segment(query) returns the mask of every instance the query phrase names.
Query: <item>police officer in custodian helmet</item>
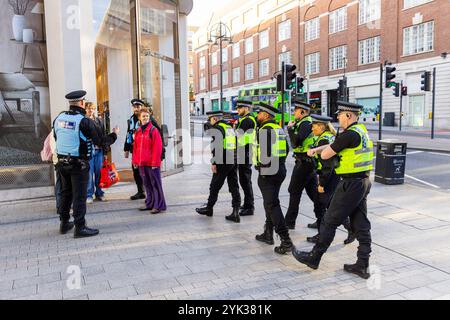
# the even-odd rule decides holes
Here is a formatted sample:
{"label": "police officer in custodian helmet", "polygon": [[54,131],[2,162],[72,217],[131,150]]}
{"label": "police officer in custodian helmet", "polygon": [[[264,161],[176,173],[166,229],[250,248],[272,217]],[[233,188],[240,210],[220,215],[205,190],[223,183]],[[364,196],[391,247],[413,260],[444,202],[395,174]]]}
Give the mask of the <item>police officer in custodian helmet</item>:
{"label": "police officer in custodian helmet", "polygon": [[[68,94],[65,98],[69,101],[70,107],[70,111],[62,112],[53,122],[54,135],[56,142],[56,152],[58,157],[57,170],[61,178],[62,197],[61,204],[58,209],[58,213],[60,217],[60,233],[65,234],[75,226],[74,238],[88,237],[97,235],[99,231],[95,229],[87,228],[85,219],[86,209],[87,187],[89,176],[89,161],[92,155],[92,149],[93,145],[111,145],[116,141],[119,131],[118,127],[113,129],[113,133],[103,136],[99,136],[94,122],[85,116],[85,91],[76,91]],[[73,206],[74,223],[70,222],[70,207]]]}

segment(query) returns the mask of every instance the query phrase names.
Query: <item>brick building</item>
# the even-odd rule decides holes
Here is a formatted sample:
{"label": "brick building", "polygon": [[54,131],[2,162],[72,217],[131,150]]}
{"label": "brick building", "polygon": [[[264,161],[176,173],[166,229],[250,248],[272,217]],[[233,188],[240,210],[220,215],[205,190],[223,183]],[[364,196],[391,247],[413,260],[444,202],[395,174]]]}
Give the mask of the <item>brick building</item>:
{"label": "brick building", "polygon": [[[450,2],[446,0],[298,0],[258,0],[246,1],[244,5],[225,8],[215,14],[230,27],[234,43],[224,46],[223,65],[224,109],[230,109],[240,90],[265,85],[275,85],[271,75],[280,70],[281,60],[296,64],[300,73],[309,79],[308,84],[310,100],[321,114],[333,115],[336,107],[338,81],[346,74],[348,82],[350,100],[365,105],[364,122],[375,122],[379,103],[380,63],[390,61],[397,68],[395,81],[402,81],[409,94],[403,98],[403,125],[418,127],[429,127],[432,98],[432,93],[420,90],[421,72],[437,69],[435,126],[447,129],[450,125],[450,59],[447,55],[450,50],[450,29],[447,24],[450,18]],[[220,60],[218,53],[219,47],[208,44],[208,26],[203,26],[194,36],[194,75],[196,103],[203,112],[219,108]],[[400,98],[395,97],[390,89],[383,89],[383,113],[393,112],[398,123],[400,112]]]}

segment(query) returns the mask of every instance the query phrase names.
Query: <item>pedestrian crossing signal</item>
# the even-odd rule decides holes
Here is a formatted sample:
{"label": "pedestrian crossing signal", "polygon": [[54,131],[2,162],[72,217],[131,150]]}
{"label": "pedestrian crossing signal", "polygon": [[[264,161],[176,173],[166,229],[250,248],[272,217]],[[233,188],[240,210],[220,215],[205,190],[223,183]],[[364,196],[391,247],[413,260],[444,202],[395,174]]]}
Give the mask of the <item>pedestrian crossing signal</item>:
{"label": "pedestrian crossing signal", "polygon": [[421,76],[421,90],[424,91],[431,91],[431,72],[423,72]]}

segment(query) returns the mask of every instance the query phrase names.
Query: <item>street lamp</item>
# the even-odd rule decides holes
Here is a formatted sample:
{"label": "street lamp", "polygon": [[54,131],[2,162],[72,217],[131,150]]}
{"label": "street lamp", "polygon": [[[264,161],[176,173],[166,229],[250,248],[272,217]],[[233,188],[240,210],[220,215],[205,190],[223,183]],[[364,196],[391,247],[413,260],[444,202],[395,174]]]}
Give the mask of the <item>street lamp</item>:
{"label": "street lamp", "polygon": [[220,110],[223,111],[223,53],[222,55],[223,47],[222,49],[223,42],[227,42],[229,44],[233,44],[230,28],[224,23],[220,22],[211,26],[209,33],[209,38],[208,43],[211,45],[219,45],[220,65],[220,103],[219,101]]}

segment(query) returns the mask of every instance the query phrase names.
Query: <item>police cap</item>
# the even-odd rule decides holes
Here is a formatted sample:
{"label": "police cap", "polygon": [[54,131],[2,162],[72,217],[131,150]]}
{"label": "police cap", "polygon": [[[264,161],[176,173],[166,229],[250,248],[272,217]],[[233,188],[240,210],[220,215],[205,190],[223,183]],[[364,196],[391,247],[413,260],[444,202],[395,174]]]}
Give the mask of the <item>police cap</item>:
{"label": "police cap", "polygon": [[210,112],[206,112],[206,115],[209,117],[207,118],[214,117],[222,117],[224,116],[224,112],[222,111],[208,111]]}
{"label": "police cap", "polygon": [[363,106],[358,104],[342,101],[337,101],[338,109],[336,113],[337,114],[341,112],[348,112],[361,113],[363,109]]}
{"label": "police cap", "polygon": [[270,115],[275,117],[276,115],[280,113],[280,111],[272,106],[268,104],[261,102],[258,103],[259,109],[258,107],[258,112],[265,112],[269,114]]}
{"label": "police cap", "polygon": [[132,101],[131,99],[131,104],[134,106],[145,106],[145,102],[139,99],[133,99]]}
{"label": "police cap", "polygon": [[82,90],[77,90],[79,91],[75,91],[71,92],[64,97],[71,103],[72,102],[78,102],[84,100],[86,95],[87,95],[87,92]]}
{"label": "police cap", "polygon": [[311,110],[311,105],[297,98],[297,99],[294,100],[294,105],[295,109],[301,109],[309,111]]}
{"label": "police cap", "polygon": [[333,119],[330,117],[321,115],[313,114],[311,115],[312,119],[312,122],[315,123],[326,123],[324,124],[331,122]]}
{"label": "police cap", "polygon": [[247,107],[251,108],[253,105],[252,101],[246,100],[237,100],[237,104],[236,107],[238,108],[243,107]]}

